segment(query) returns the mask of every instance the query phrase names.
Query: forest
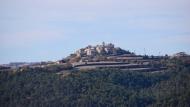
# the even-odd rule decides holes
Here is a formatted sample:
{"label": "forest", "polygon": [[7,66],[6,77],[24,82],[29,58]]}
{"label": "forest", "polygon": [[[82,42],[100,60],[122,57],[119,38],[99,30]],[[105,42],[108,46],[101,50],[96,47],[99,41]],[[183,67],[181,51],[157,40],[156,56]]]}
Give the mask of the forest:
{"label": "forest", "polygon": [[51,71],[51,70],[36,68],[37,69],[26,68],[22,70],[12,71],[0,71],[0,107],[190,107],[190,65],[186,61],[178,59],[172,59],[164,62],[168,67],[168,69],[163,71],[155,72],[141,72],[124,70],[116,69],[105,69],[83,70],[74,70],[61,73]]}

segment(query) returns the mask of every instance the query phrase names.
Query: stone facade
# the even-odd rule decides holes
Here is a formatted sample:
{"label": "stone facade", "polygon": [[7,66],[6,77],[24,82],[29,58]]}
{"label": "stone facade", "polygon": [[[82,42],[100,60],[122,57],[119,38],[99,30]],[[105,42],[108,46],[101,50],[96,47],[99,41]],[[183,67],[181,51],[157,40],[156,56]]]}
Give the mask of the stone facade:
{"label": "stone facade", "polygon": [[75,54],[78,56],[82,57],[85,56],[92,56],[98,54],[107,53],[107,54],[112,52],[114,48],[114,45],[110,43],[109,44],[105,44],[103,41],[102,45],[92,46],[89,45],[89,46],[83,49],[78,50]]}

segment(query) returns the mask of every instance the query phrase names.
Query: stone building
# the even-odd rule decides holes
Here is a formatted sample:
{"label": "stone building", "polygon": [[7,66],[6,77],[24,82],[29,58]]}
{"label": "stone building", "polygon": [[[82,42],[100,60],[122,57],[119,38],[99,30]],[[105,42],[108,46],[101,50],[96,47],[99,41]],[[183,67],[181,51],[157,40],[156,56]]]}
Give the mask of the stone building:
{"label": "stone building", "polygon": [[102,45],[92,46],[90,45],[85,48],[78,50],[75,54],[80,57],[89,56],[91,56],[99,54],[112,54],[114,49],[114,45],[110,43],[109,44],[105,44],[103,41]]}
{"label": "stone building", "polygon": [[85,49],[85,52],[87,56],[90,56],[95,55],[96,51],[94,47],[90,47],[90,48]]}

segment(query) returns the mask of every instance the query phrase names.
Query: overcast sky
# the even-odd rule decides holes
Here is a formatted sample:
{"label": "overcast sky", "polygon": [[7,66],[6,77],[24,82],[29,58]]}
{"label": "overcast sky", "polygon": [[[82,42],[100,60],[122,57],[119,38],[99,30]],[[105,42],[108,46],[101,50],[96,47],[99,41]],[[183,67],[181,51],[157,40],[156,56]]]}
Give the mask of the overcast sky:
{"label": "overcast sky", "polygon": [[134,51],[138,54],[142,54],[146,53],[150,55],[152,54],[156,55],[161,54],[172,54],[180,51],[184,51],[190,54],[190,0],[0,0],[0,63],[6,63],[18,61],[27,61],[29,62],[38,61],[57,60],[67,56],[78,49],[86,46],[90,44],[94,45],[99,44],[103,41],[113,43],[117,46],[127,50]]}

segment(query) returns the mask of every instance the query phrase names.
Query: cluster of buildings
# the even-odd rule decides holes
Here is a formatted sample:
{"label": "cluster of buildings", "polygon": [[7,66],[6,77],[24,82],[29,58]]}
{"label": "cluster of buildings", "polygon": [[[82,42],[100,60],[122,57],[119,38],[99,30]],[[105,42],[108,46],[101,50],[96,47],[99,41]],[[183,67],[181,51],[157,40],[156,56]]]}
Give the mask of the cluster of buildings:
{"label": "cluster of buildings", "polygon": [[92,45],[90,45],[85,48],[83,48],[77,51],[76,52],[75,54],[80,57],[89,56],[93,56],[98,54],[102,55],[100,54],[113,54],[114,52],[114,48],[115,50],[114,46],[115,45],[111,43],[107,44],[106,45],[103,41],[102,45],[90,46]]}
{"label": "cluster of buildings", "polygon": [[175,54],[171,57],[190,57],[190,55],[186,54],[188,53],[182,52],[180,52]]}

